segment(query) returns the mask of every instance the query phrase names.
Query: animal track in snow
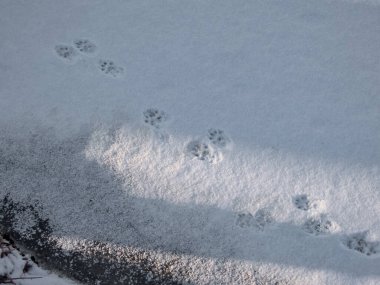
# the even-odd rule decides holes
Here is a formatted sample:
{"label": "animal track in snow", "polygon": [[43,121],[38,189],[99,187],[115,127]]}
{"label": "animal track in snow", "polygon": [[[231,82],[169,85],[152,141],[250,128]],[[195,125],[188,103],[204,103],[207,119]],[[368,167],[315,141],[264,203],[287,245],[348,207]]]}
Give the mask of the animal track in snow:
{"label": "animal track in snow", "polygon": [[74,60],[77,57],[77,53],[73,47],[68,45],[56,45],[55,48],[56,54],[61,58],[69,62]]}
{"label": "animal track in snow", "polygon": [[304,231],[308,233],[316,236],[321,235],[325,235],[331,233],[336,227],[335,223],[329,219],[326,215],[321,215],[318,217],[311,218],[306,221],[303,226]]}
{"label": "animal track in snow", "polygon": [[151,126],[159,129],[166,120],[167,122],[168,116],[164,111],[157,109],[153,108],[149,108],[143,112],[144,120],[145,123]]}
{"label": "animal track in snow", "polygon": [[307,195],[303,194],[299,195],[298,195],[293,198],[293,202],[296,207],[297,208],[306,211],[310,209],[311,205]]}
{"label": "animal track in snow", "polygon": [[265,209],[259,209],[255,214],[254,219],[257,227],[261,230],[262,230],[268,225],[274,222],[274,219],[269,211]]}
{"label": "animal track in snow", "polygon": [[201,141],[196,140],[192,141],[188,144],[188,151],[200,160],[205,160],[211,162],[215,162],[222,158],[221,148],[226,147],[231,140],[225,135],[223,130],[218,129],[210,128],[207,135],[209,143]]}
{"label": "animal track in snow", "polygon": [[239,213],[237,218],[236,223],[238,226],[243,228],[250,227],[255,227],[259,229],[260,230],[264,230],[265,227],[270,224],[274,222],[272,215],[268,210],[264,209],[260,209],[255,213],[254,217],[251,213],[247,212]]}
{"label": "animal track in snow", "polygon": [[99,60],[98,65],[99,68],[102,73],[115,77],[119,77],[124,73],[124,69],[121,67],[115,64],[113,61],[109,60]]}
{"label": "animal track in snow", "polygon": [[209,145],[203,142],[196,140],[194,140],[189,143],[187,147],[188,151],[194,156],[200,160],[205,161],[211,162],[211,163],[216,161],[217,159],[216,151]]}
{"label": "animal track in snow", "polygon": [[230,140],[224,132],[223,130],[212,128],[211,127],[208,131],[208,139],[216,146],[222,148],[226,147],[229,144]]}
{"label": "animal track in snow", "polygon": [[88,54],[92,54],[96,51],[97,47],[94,43],[89,40],[85,39],[78,39],[73,41],[74,45],[81,53]]}
{"label": "animal track in snow", "polygon": [[243,228],[252,226],[254,223],[254,218],[252,214],[248,212],[244,213],[239,213],[237,218],[236,223],[238,226]]}
{"label": "animal track in snow", "polygon": [[369,241],[367,238],[368,233],[366,230],[365,232],[361,232],[355,233],[346,237],[343,243],[346,247],[352,250],[354,250],[362,254],[364,254],[368,256],[374,255],[380,253],[380,242],[373,241]]}
{"label": "animal track in snow", "polygon": [[326,208],[326,204],[324,200],[311,200],[308,195],[304,194],[300,194],[293,197],[293,203],[295,207],[301,210],[306,211],[322,212],[327,209]]}

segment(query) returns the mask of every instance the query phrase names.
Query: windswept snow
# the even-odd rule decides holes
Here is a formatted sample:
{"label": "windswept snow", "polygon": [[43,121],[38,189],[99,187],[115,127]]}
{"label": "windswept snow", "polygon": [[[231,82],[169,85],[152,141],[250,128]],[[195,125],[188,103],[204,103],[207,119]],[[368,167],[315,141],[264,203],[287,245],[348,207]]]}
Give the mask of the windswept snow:
{"label": "windswept snow", "polygon": [[0,1],[0,197],[2,201],[1,224],[27,244],[36,244],[35,250],[55,251],[47,260],[68,270],[75,268],[81,271],[68,273],[86,283],[118,284],[122,282],[211,284],[380,284],[380,129],[380,1],[106,1]]}

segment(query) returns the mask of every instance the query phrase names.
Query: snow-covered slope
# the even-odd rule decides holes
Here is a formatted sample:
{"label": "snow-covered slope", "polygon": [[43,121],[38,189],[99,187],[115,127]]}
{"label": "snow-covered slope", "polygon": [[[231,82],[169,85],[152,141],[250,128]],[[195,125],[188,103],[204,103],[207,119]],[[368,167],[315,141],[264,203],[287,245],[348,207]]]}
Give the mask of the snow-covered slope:
{"label": "snow-covered slope", "polygon": [[[197,284],[251,284],[255,282],[281,282],[295,284],[376,284],[380,282],[380,84],[380,2],[374,1],[193,1],[0,1],[0,198],[9,197],[16,203],[38,203],[39,214],[50,222],[49,238],[65,252],[89,252],[94,241],[104,243],[107,252],[135,251],[147,253],[154,264],[171,264],[168,270],[175,281]],[[13,230],[26,236],[36,229],[31,213],[24,209],[12,219]]]}

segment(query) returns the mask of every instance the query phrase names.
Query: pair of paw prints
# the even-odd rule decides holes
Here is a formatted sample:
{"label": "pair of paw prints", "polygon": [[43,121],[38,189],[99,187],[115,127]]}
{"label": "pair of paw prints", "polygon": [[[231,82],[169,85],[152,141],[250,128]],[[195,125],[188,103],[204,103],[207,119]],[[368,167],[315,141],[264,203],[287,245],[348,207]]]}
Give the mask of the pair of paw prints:
{"label": "pair of paw prints", "polygon": [[[80,55],[93,56],[96,52],[98,48],[96,44],[90,40],[86,39],[78,39],[73,41],[72,45],[60,44],[55,46],[55,51],[57,56],[62,59],[67,63],[71,63],[72,64],[76,62],[80,57]],[[106,75],[114,77],[118,77],[122,75],[124,71],[123,67],[117,65],[114,61],[110,60],[101,59],[97,61],[96,65],[99,71]]]}
{"label": "pair of paw prints", "polygon": [[[302,227],[304,231],[315,236],[326,235],[333,232],[337,227],[336,223],[329,218],[327,214],[320,214],[310,218],[306,220]],[[296,208],[303,211],[315,211],[319,212],[321,205],[324,201],[312,200],[305,194],[301,194],[293,197],[293,203]]]}
{"label": "pair of paw prints", "polygon": [[309,218],[303,225],[303,230],[308,233],[316,236],[329,234],[334,230],[335,226],[334,222],[328,218],[328,216],[324,214],[321,215],[316,217]]}
{"label": "pair of paw prints", "polygon": [[254,214],[256,215],[253,215],[249,212],[239,213],[236,220],[236,223],[239,227],[244,228],[253,227],[258,229],[262,231],[263,230],[275,221],[270,211],[266,209],[260,209]]}
{"label": "pair of paw prints", "polygon": [[[347,248],[368,256],[374,255],[380,253],[380,242],[374,241],[370,241],[368,238],[368,231],[366,231],[344,236],[342,240],[342,244]],[[325,214],[321,214],[318,216],[312,217],[306,220],[302,227],[304,231],[315,236],[320,236],[327,235],[333,232],[338,228],[337,224],[333,221]],[[307,195],[303,194],[302,195],[298,195],[293,198],[293,202],[296,208],[304,211],[308,211],[318,208],[318,204],[310,199]]]}
{"label": "pair of paw prints", "polygon": [[305,194],[301,194],[293,197],[293,203],[296,208],[305,211],[320,212],[325,210],[325,202],[322,200],[310,199],[310,197]]}
{"label": "pair of paw prints", "polygon": [[210,128],[207,132],[207,140],[194,140],[189,143],[187,147],[188,152],[193,156],[199,160],[211,162],[211,163],[216,162],[221,159],[221,152],[230,144],[230,140],[223,130],[214,128]]}
{"label": "pair of paw prints", "polygon": [[67,61],[72,61],[78,58],[80,54],[89,55],[93,54],[96,52],[97,48],[96,44],[86,39],[76,39],[78,40],[74,40],[72,45],[68,45],[60,44],[55,46],[55,49],[57,56]]}
{"label": "pair of paw prints", "polygon": [[[210,128],[207,133],[207,141],[199,140],[194,140],[189,142],[187,146],[187,152],[192,156],[202,161],[206,161],[212,163],[219,161],[221,157],[220,150],[226,147],[230,142],[230,140],[223,130],[212,128]],[[144,123],[150,126],[155,130],[161,129],[163,125],[167,122],[169,117],[166,112],[156,108],[148,108],[143,113],[143,117]]]}

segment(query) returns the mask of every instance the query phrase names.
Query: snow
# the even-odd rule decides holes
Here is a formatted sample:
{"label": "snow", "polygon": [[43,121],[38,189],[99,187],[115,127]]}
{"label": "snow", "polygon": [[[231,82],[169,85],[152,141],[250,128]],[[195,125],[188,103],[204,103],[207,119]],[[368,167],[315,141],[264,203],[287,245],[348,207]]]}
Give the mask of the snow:
{"label": "snow", "polygon": [[[247,284],[275,281],[294,284],[380,284],[380,101],[379,97],[380,49],[380,1],[374,1],[110,1],[67,1],[0,1],[0,159],[0,199],[9,193],[14,201],[25,203],[39,202],[42,216],[49,219],[52,230],[50,237],[64,251],[89,253],[94,241],[104,242],[105,252],[145,252],[153,262],[164,264],[171,261],[173,279],[198,284]],[[14,228],[25,237],[33,236],[35,217],[23,210],[14,220]]]}
{"label": "snow", "polygon": [[0,283],[3,284],[28,285],[75,285],[80,283],[75,283],[69,279],[63,278],[52,272],[49,272],[41,268],[29,258],[30,256],[21,254],[18,249],[15,248],[0,236],[0,255],[1,253],[0,262]]}

